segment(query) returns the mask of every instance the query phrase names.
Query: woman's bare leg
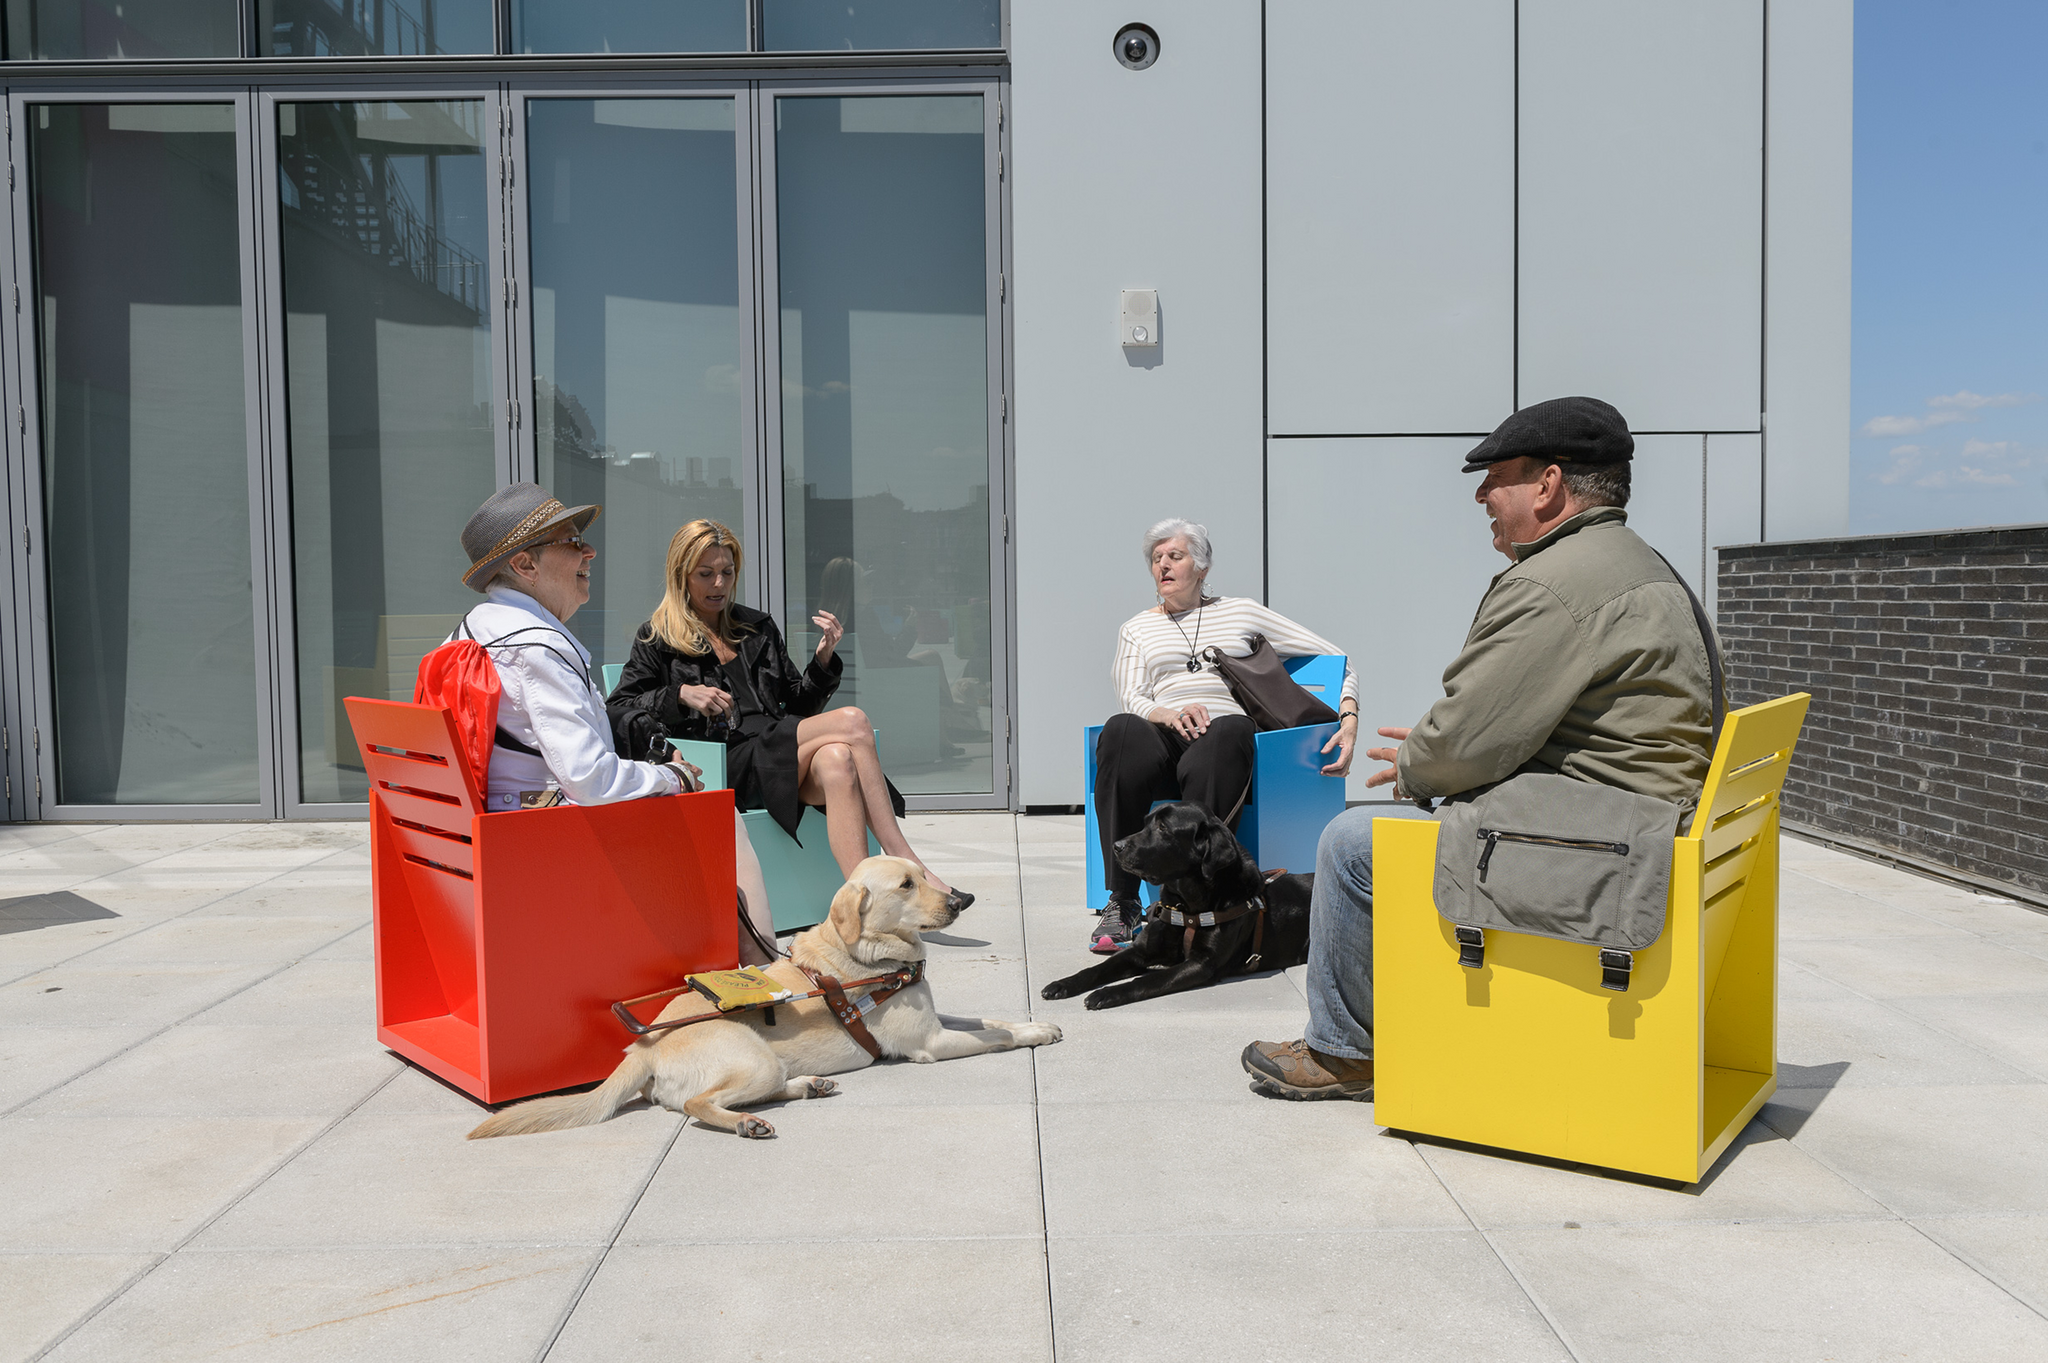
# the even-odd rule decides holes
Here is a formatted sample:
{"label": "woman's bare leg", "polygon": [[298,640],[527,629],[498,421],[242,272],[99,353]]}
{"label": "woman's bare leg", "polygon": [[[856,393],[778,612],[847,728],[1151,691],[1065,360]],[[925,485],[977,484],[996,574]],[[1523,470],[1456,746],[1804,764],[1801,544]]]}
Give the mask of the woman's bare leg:
{"label": "woman's bare leg", "polygon": [[828,842],[842,873],[849,876],[867,852],[865,809],[860,794],[856,767],[849,746],[842,742],[830,741],[815,745],[806,762],[801,754],[799,762],[799,797],[807,804],[821,804],[825,807]]}
{"label": "woman's bare leg", "polygon": [[[914,861],[938,889],[949,891],[951,887],[926,865],[909,844],[896,819],[889,800],[885,777],[874,745],[873,732],[863,712],[852,706],[800,720],[798,735],[799,794],[808,802],[814,802],[807,792],[819,758],[829,749],[844,748],[855,779],[852,795],[865,829],[871,828],[883,853]],[[826,790],[827,829],[833,829],[836,810]],[[844,872],[852,872],[835,836],[832,845]],[[866,855],[866,840],[862,835],[856,862]]]}
{"label": "woman's bare leg", "polygon": [[[775,939],[772,911],[761,865],[748,837],[742,817],[735,811],[736,882],[745,899],[747,916],[762,941],[772,944]],[[743,924],[739,934],[739,960],[742,965],[768,964],[773,958],[765,954]]]}

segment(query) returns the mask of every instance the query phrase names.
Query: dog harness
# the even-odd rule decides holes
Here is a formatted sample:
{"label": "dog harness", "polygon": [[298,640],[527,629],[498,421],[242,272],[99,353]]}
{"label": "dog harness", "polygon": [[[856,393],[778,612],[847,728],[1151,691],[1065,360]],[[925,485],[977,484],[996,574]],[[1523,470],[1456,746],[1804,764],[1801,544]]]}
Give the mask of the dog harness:
{"label": "dog harness", "polygon": [[[709,980],[722,972],[688,976],[684,985],[612,1004],[612,1012],[629,1032],[638,1037],[744,1012],[766,1010],[766,1025],[775,1026],[774,1007],[821,997],[852,1039],[874,1059],[881,1059],[881,1047],[865,1023],[864,1015],[894,994],[923,980],[925,962],[919,959],[886,974],[847,982],[808,970],[792,961],[779,961],[766,968],[772,981],[775,971],[786,970],[796,973],[811,988],[802,991],[795,980],[776,981],[786,986],[772,998],[742,996],[729,1006]],[[630,1006],[693,992],[704,994],[711,1007],[692,1016],[642,1024]],[[855,998],[857,990],[869,991]]]}
{"label": "dog harness", "polygon": [[[1168,906],[1161,906],[1162,917],[1171,926],[1184,927],[1183,958],[1191,954],[1195,934],[1198,928],[1211,928],[1233,921],[1255,911],[1258,916],[1254,926],[1253,950],[1247,960],[1247,968],[1256,967],[1262,958],[1263,931],[1267,909],[1266,897],[1262,893],[1258,898],[1246,901],[1232,908],[1193,914]],[[1284,867],[1264,872],[1263,886],[1267,886],[1288,873]]]}

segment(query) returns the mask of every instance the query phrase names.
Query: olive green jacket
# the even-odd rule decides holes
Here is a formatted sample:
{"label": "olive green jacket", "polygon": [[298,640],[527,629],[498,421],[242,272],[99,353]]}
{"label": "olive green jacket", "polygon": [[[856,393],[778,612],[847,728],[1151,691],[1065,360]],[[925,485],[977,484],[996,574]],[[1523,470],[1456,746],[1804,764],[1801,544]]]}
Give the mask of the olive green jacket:
{"label": "olive green jacket", "polygon": [[1626,525],[1622,509],[1602,506],[1580,513],[1530,545],[1516,545],[1517,562],[1494,579],[1478,609],[1463,649],[1443,675],[1444,693],[1398,749],[1399,790],[1406,796],[1447,797],[1526,771],[1564,774],[1689,806],[1697,800],[1711,761],[1710,664],[1686,588],[1652,549]]}

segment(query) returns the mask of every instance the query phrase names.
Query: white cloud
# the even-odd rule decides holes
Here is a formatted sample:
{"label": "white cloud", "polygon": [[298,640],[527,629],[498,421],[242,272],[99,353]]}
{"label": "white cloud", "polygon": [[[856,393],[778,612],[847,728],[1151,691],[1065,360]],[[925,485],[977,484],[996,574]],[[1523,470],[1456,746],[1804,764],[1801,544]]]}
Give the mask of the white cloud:
{"label": "white cloud", "polygon": [[1954,470],[1942,469],[1915,481],[1914,486],[1932,489],[1942,489],[1973,486],[1994,487],[2015,486],[2017,481],[2011,474],[1995,472],[1960,464]]}
{"label": "white cloud", "polygon": [[1908,444],[1895,447],[1889,452],[1895,460],[1890,468],[1872,475],[1878,481],[1887,485],[1899,483],[1920,468],[1921,458],[1927,452],[1920,446]]}
{"label": "white cloud", "polygon": [[1961,390],[1954,394],[1931,397],[1927,401],[1928,407],[1939,409],[1959,409],[1971,411],[1992,407],[2009,407],[2021,405],[2041,400],[2039,394],[2009,393],[1989,396]]}
{"label": "white cloud", "polygon": [[1925,416],[1879,416],[1867,422],[1862,429],[1863,435],[1875,437],[1894,437],[1915,435],[1942,426],[1968,420],[1966,413],[1956,410],[1941,410]]}
{"label": "white cloud", "polygon": [[1964,443],[1961,453],[1964,458],[1980,458],[1987,455],[2001,458],[2014,452],[2016,448],[2013,442],[2007,441],[1987,442],[1971,439]]}

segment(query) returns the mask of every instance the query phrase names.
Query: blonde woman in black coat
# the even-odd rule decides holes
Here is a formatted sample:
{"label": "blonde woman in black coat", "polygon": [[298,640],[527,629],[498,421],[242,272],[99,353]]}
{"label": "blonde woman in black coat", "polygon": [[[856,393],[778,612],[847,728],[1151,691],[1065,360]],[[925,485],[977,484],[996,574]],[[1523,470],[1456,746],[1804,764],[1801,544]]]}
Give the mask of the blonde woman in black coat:
{"label": "blonde woman in black coat", "polygon": [[[843,874],[866,858],[870,828],[884,853],[923,864],[900,829],[901,796],[883,774],[868,717],[856,707],[826,708],[844,668],[835,651],[844,627],[829,611],[812,617],[821,634],[814,656],[799,670],[772,617],[731,600],[743,561],[741,544],[725,525],[698,519],[680,528],[668,549],[665,596],[642,629],[606,706],[623,751],[642,752],[656,735],[725,742],[728,780],[741,809],[763,808],[794,838],[805,804],[824,807],[829,844]],[[928,879],[965,907],[974,897],[952,889],[926,866]]]}

